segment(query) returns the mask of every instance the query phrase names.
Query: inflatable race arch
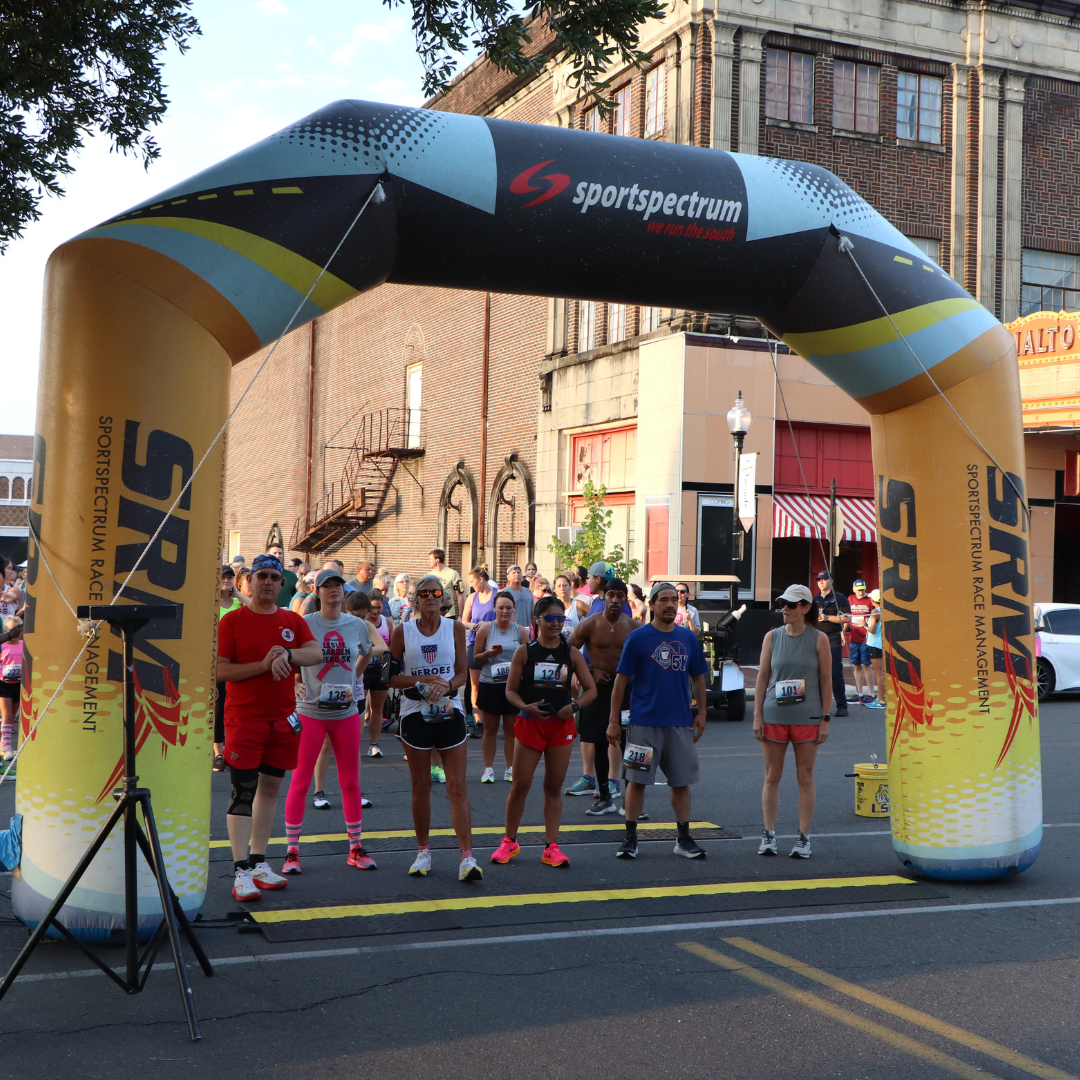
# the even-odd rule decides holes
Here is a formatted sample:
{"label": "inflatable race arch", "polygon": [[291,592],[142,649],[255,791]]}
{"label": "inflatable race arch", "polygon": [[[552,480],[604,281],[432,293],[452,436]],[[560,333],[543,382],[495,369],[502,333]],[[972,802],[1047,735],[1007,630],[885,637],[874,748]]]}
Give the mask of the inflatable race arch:
{"label": "inflatable race arch", "polygon": [[[997,320],[841,181],[817,166],[663,143],[358,101],[341,100],[58,248],[48,266],[31,519],[53,574],[71,604],[108,602],[140,555],[145,556],[121,602],[176,602],[180,618],[145,627],[135,653],[141,775],[152,791],[171,881],[186,910],[197,910],[206,890],[217,570],[220,564],[225,452],[220,443],[156,541],[144,550],[228,414],[230,367],[295,327],[386,281],[753,315],[871,413],[885,628],[893,844],[904,865],[931,877],[978,880],[1019,872],[1034,862],[1041,841],[1041,787],[1020,402],[1014,342]],[[122,668],[119,640],[105,628],[80,662],[20,761],[17,784],[25,851],[12,891],[18,917],[36,923],[110,807],[120,765]],[[22,720],[24,738],[83,641],[32,543]],[[93,938],[123,924],[121,840],[114,838],[60,916],[68,927]],[[161,916],[150,878],[139,908],[148,926]],[[311,288],[377,184],[381,185],[317,284]]]}

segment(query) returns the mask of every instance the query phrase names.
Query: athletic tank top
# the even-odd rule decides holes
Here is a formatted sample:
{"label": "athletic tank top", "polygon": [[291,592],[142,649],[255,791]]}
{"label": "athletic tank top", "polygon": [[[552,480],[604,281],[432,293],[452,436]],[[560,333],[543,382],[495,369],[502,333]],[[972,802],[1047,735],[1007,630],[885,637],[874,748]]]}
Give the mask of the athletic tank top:
{"label": "athletic tank top", "polygon": [[[470,621],[474,623],[480,623],[494,620],[494,605],[496,590],[492,589],[489,599],[486,603],[479,600],[479,594],[474,594],[473,604],[470,613]],[[474,646],[476,631],[467,631],[466,646]]]}
{"label": "athletic tank top", "polygon": [[532,641],[527,647],[526,658],[518,690],[519,696],[527,705],[543,701],[549,706],[552,720],[560,709],[571,703],[570,684],[573,670],[570,647],[564,639],[551,649]]}
{"label": "athletic tank top", "polygon": [[820,632],[809,626],[800,635],[789,635],[783,627],[771,631],[772,654],[770,680],[763,705],[763,719],[765,723],[788,725],[819,725],[822,711],[817,644]]}
{"label": "athletic tank top", "polygon": [[[421,634],[418,622],[414,621],[402,624],[404,644],[402,675],[437,675],[448,682],[453,678],[455,672],[456,650],[454,636],[455,621],[440,617],[438,631],[431,638]],[[447,697],[440,702],[431,702],[414,699],[411,695],[418,692],[409,689],[404,691],[401,700],[400,715],[405,716],[417,713],[434,716],[437,709],[448,716],[452,708],[464,712],[459,692]]]}
{"label": "athletic tank top", "polygon": [[500,630],[496,624],[492,623],[488,630],[486,649],[497,644],[502,645],[503,650],[500,654],[490,657],[485,661],[478,680],[484,683],[505,685],[509,672],[510,664],[516,650],[520,645],[519,626],[513,622],[505,632]]}
{"label": "athletic tank top", "polygon": [[367,619],[369,628],[374,628],[378,634],[382,637],[385,643],[389,646],[391,625],[388,621],[386,615],[380,615],[380,622],[377,627]]}

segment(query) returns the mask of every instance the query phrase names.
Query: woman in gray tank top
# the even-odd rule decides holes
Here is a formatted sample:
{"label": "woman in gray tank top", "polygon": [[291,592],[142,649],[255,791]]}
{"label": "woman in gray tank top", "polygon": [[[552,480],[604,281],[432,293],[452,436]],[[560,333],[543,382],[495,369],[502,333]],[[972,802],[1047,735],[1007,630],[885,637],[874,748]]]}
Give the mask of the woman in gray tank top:
{"label": "woman in gray tank top", "polygon": [[791,585],[776,601],[783,614],[783,625],[767,634],[763,643],[755,694],[753,735],[763,744],[765,775],[762,797],[764,824],[758,855],[777,855],[775,825],[779,803],[779,786],[783,773],[788,741],[793,744],[799,785],[799,836],[790,857],[809,858],[811,853],[809,836],[816,799],[814,768],[818,747],[827,740],[829,728],[829,703],[832,698],[832,656],[827,636],[816,629],[818,611],[807,586]]}

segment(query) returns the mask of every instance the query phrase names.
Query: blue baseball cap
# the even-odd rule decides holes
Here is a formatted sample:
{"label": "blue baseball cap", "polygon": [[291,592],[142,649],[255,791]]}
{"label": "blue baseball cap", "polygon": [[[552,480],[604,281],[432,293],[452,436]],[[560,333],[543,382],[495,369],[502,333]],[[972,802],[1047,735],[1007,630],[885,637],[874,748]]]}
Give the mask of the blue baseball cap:
{"label": "blue baseball cap", "polygon": [[254,557],[251,568],[253,573],[266,569],[273,570],[282,575],[284,574],[284,570],[281,561],[274,556],[267,554],[262,554]]}
{"label": "blue baseball cap", "polygon": [[866,587],[866,582],[860,579],[853,582],[853,589],[863,588],[864,590]]}

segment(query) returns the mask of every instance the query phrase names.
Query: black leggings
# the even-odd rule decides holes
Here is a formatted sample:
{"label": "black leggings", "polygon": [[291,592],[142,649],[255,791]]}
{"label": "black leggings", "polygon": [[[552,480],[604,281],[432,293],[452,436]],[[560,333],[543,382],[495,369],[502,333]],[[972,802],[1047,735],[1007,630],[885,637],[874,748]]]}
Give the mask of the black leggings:
{"label": "black leggings", "polygon": [[597,787],[601,800],[610,798],[608,791],[609,771],[608,753],[609,745],[605,738],[604,743],[595,743],[595,762],[594,769],[596,777]]}

